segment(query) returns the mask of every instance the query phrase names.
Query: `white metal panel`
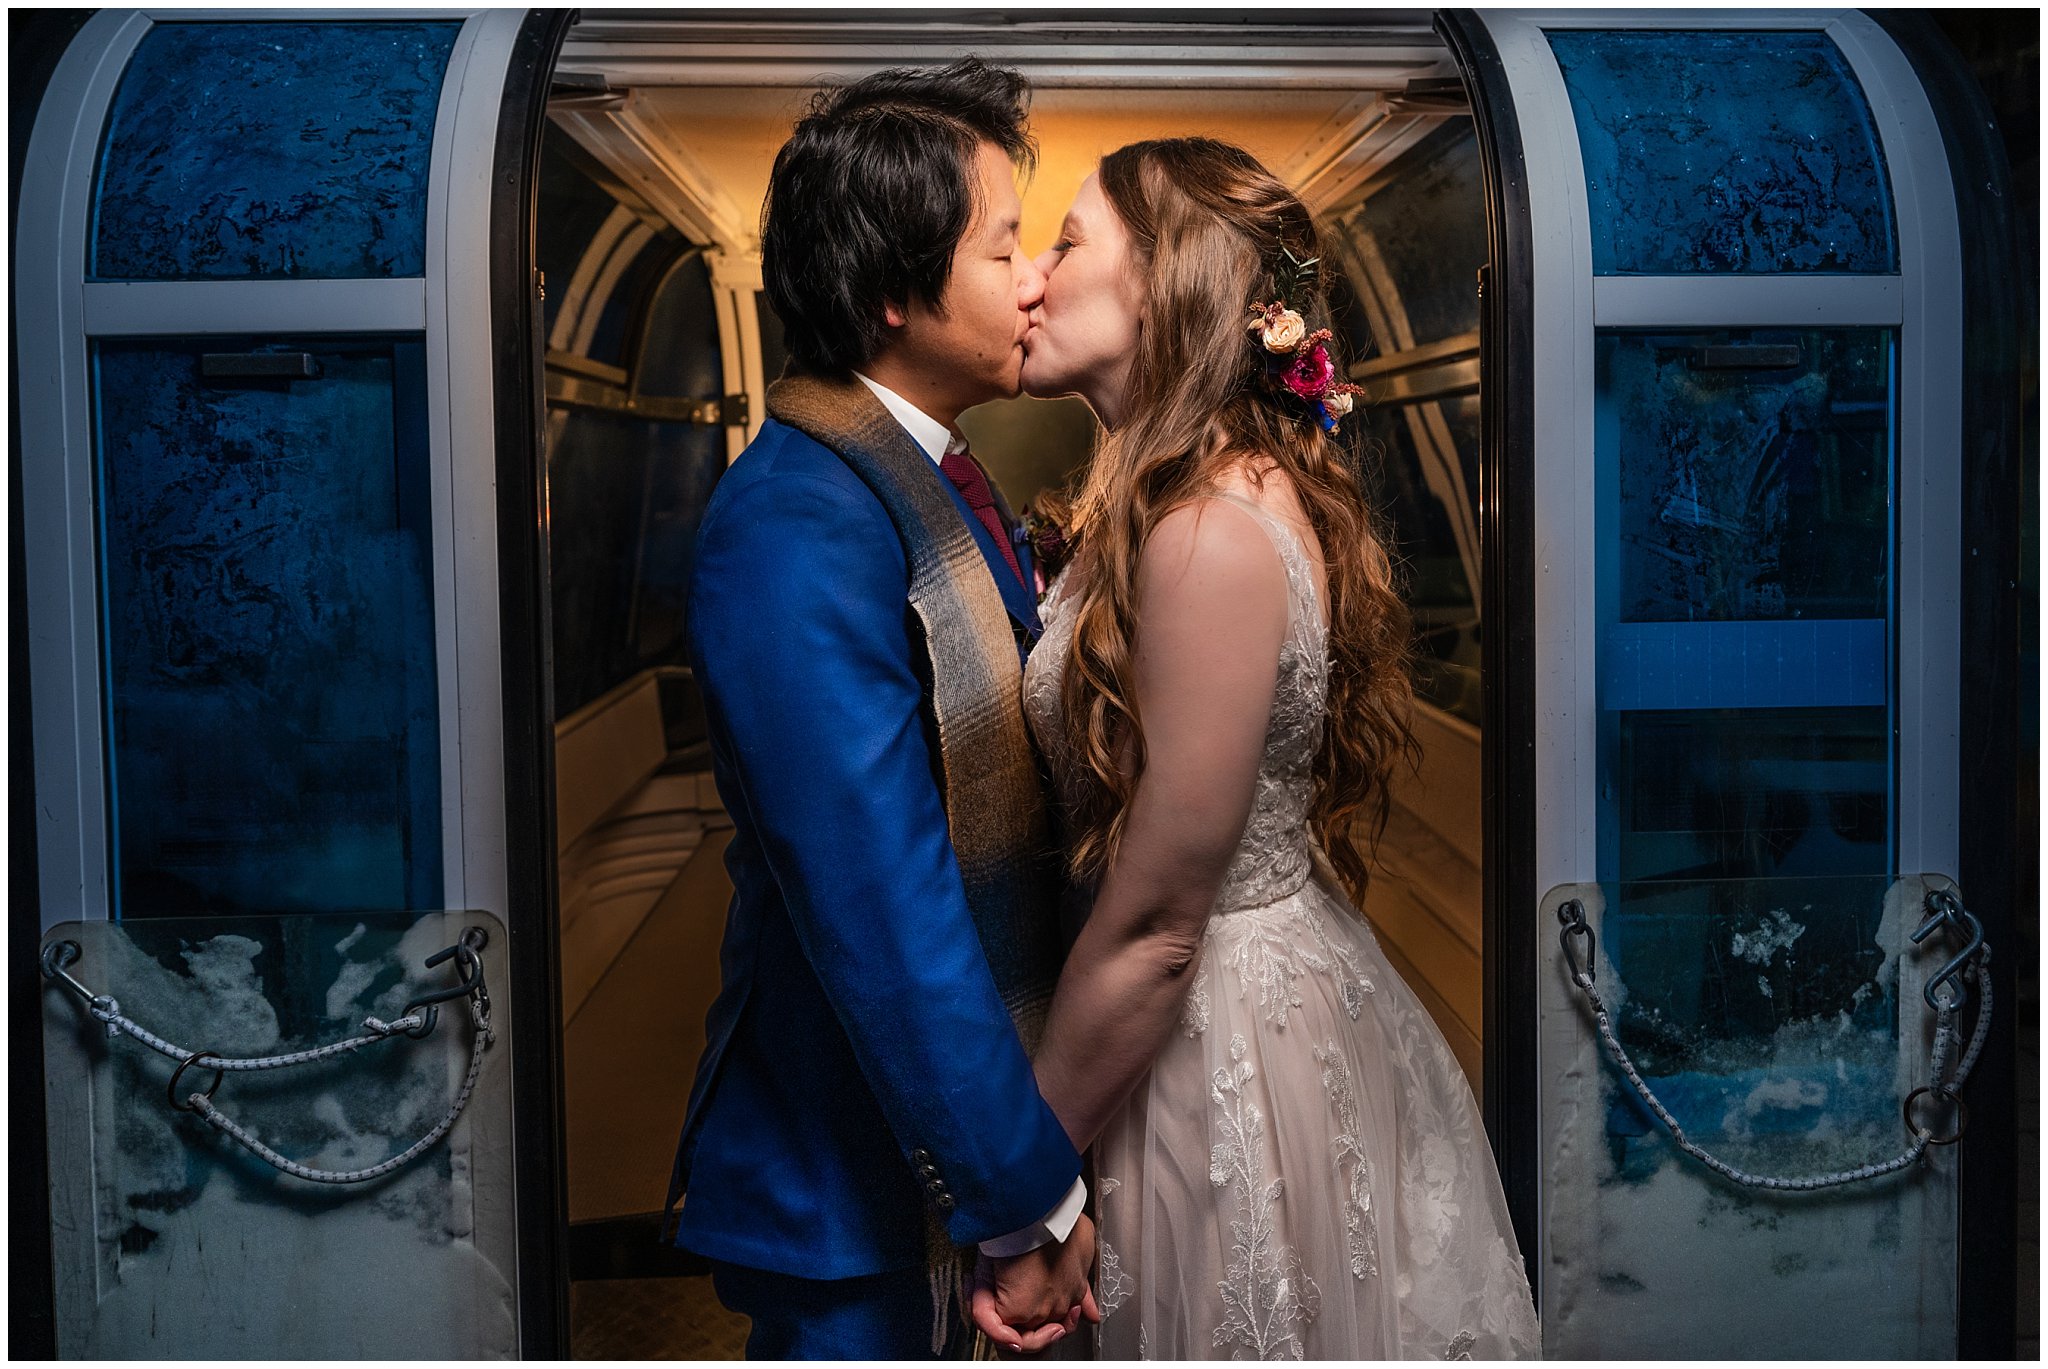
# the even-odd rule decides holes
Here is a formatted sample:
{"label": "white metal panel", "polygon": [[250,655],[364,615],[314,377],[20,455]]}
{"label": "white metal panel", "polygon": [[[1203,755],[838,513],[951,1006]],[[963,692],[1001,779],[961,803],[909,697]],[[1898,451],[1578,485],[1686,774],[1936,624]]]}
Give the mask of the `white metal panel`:
{"label": "white metal panel", "polygon": [[1898,360],[1897,608],[1896,649],[1899,724],[1897,870],[1902,873],[1937,872],[1951,877],[1959,870],[1959,766],[1962,572],[1962,308],[1961,251],[1953,182],[1936,116],[1909,62],[1872,19],[1848,12],[1827,28],[1863,87],[1882,143],[1897,216],[1903,311]]}
{"label": "white metal panel", "polygon": [[467,22],[449,65],[437,122],[428,201],[426,331],[435,565],[437,668],[441,701],[445,906],[507,910],[503,701],[498,570],[496,428],[490,283],[490,211],[499,113],[515,40],[525,11],[495,9]]}
{"label": "white metal panel", "polygon": [[1902,321],[1904,292],[1900,279],[1892,276],[1759,276],[1743,277],[1600,276],[1594,278],[1594,325],[1601,328],[1825,327],[1896,326]]}
{"label": "white metal panel", "polygon": [[1545,889],[1596,879],[1597,762],[1594,503],[1586,494],[1594,488],[1594,297],[1585,179],[1574,118],[1561,74],[1541,29],[1520,12],[1482,11],[1482,16],[1498,47],[1522,133],[1530,206],[1533,265],[1534,509],[1537,534],[1535,580],[1535,887],[1515,893],[1532,910]]}
{"label": "white metal panel", "polygon": [[92,187],[105,115],[130,56],[152,24],[137,11],[107,10],[91,18],[74,38],[52,75],[31,134],[23,172],[15,251],[15,282],[27,605],[34,735],[35,795],[42,927],[108,917],[108,841],[91,430],[83,284]]}
{"label": "white metal panel", "polygon": [[84,332],[95,337],[315,332],[323,334],[417,332],[425,326],[425,282],[418,277],[370,280],[317,280],[90,282],[83,286]]}

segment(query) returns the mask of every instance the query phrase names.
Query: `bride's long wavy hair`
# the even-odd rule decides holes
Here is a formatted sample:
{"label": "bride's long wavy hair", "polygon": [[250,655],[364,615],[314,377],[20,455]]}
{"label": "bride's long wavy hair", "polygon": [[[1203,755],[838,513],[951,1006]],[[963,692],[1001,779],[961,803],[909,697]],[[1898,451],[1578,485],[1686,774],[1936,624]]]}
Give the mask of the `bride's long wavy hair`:
{"label": "bride's long wavy hair", "polygon": [[[1248,304],[1278,298],[1283,249],[1301,261],[1323,258],[1312,216],[1297,196],[1245,151],[1213,139],[1181,138],[1133,143],[1100,162],[1099,183],[1126,230],[1145,294],[1124,422],[1104,436],[1066,515],[1081,548],[1074,639],[1062,683],[1064,740],[1084,775],[1069,829],[1072,870],[1083,881],[1100,878],[1119,842],[1146,753],[1133,679],[1137,565],[1148,536],[1168,512],[1210,490],[1233,464],[1282,473],[1291,483],[1324,553],[1330,617],[1328,707],[1309,810],[1310,828],[1354,899],[1363,898],[1371,866],[1351,838],[1363,818],[1375,844],[1387,818],[1390,779],[1397,757],[1413,758],[1410,622],[1386,547],[1350,454],[1316,422],[1308,405],[1271,388],[1257,338],[1247,332]],[[1327,274],[1319,267],[1312,287],[1293,292],[1310,330],[1328,326]]]}

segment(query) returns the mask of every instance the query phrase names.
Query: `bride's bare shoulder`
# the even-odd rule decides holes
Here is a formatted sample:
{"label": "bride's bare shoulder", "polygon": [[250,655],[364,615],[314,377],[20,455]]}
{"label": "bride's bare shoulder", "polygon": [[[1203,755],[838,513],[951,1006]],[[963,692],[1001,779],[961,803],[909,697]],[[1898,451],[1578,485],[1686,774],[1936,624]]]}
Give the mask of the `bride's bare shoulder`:
{"label": "bride's bare shoulder", "polygon": [[1138,572],[1140,594],[1189,590],[1218,595],[1257,595],[1274,587],[1284,594],[1284,571],[1274,555],[1270,536],[1247,511],[1225,500],[1196,497],[1171,509],[1160,518],[1146,541]]}

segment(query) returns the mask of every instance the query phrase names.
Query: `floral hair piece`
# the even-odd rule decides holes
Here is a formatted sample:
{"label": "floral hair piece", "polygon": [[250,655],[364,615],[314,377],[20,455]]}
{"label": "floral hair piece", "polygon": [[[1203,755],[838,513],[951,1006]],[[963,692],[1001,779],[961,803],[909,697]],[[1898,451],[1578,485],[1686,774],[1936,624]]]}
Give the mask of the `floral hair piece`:
{"label": "floral hair piece", "polygon": [[1268,382],[1308,404],[1325,431],[1335,433],[1339,419],[1351,412],[1355,396],[1364,393],[1361,387],[1337,381],[1335,364],[1327,348],[1334,335],[1326,328],[1309,332],[1302,314],[1290,306],[1313,283],[1320,258],[1300,259],[1283,247],[1286,269],[1273,272],[1282,297],[1273,301],[1250,303],[1247,332],[1258,335],[1266,356]]}

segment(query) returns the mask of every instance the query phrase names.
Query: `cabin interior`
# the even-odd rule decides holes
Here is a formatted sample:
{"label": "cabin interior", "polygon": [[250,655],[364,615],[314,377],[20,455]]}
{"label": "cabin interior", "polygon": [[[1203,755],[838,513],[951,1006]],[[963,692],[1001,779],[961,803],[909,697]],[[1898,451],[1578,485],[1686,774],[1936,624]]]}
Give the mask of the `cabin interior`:
{"label": "cabin interior", "polygon": [[[1038,168],[1023,189],[1025,251],[1049,247],[1072,194],[1100,155],[1139,138],[1200,134],[1241,144],[1296,187],[1315,211],[1344,276],[1339,310],[1353,377],[1369,394],[1351,428],[1404,571],[1417,631],[1419,771],[1399,784],[1366,909],[1389,955],[1428,1005],[1477,1089],[1481,1072],[1481,918],[1478,270],[1486,254],[1479,151],[1460,78],[1425,18],[1389,18],[1338,34],[1224,24],[1167,48],[1132,26],[1063,21],[968,36],[913,19],[845,26],[588,11],[569,38],[553,82],[539,181],[538,257],[544,276],[549,550],[551,562],[563,1033],[573,1332],[579,1354],[738,1353],[706,1294],[689,1303],[656,1286],[650,1315],[620,1316],[616,1299],[637,1277],[692,1272],[657,1248],[652,1235],[712,997],[729,886],[720,858],[731,828],[711,780],[702,714],[684,656],[684,605],[696,528],[715,481],[762,423],[765,387],[783,367],[780,324],[760,294],[758,217],[774,153],[821,82],[971,51],[1021,68],[1032,81]],[[1020,399],[971,410],[961,424],[1014,507],[1071,478],[1089,459],[1096,423],[1081,401]]]}

